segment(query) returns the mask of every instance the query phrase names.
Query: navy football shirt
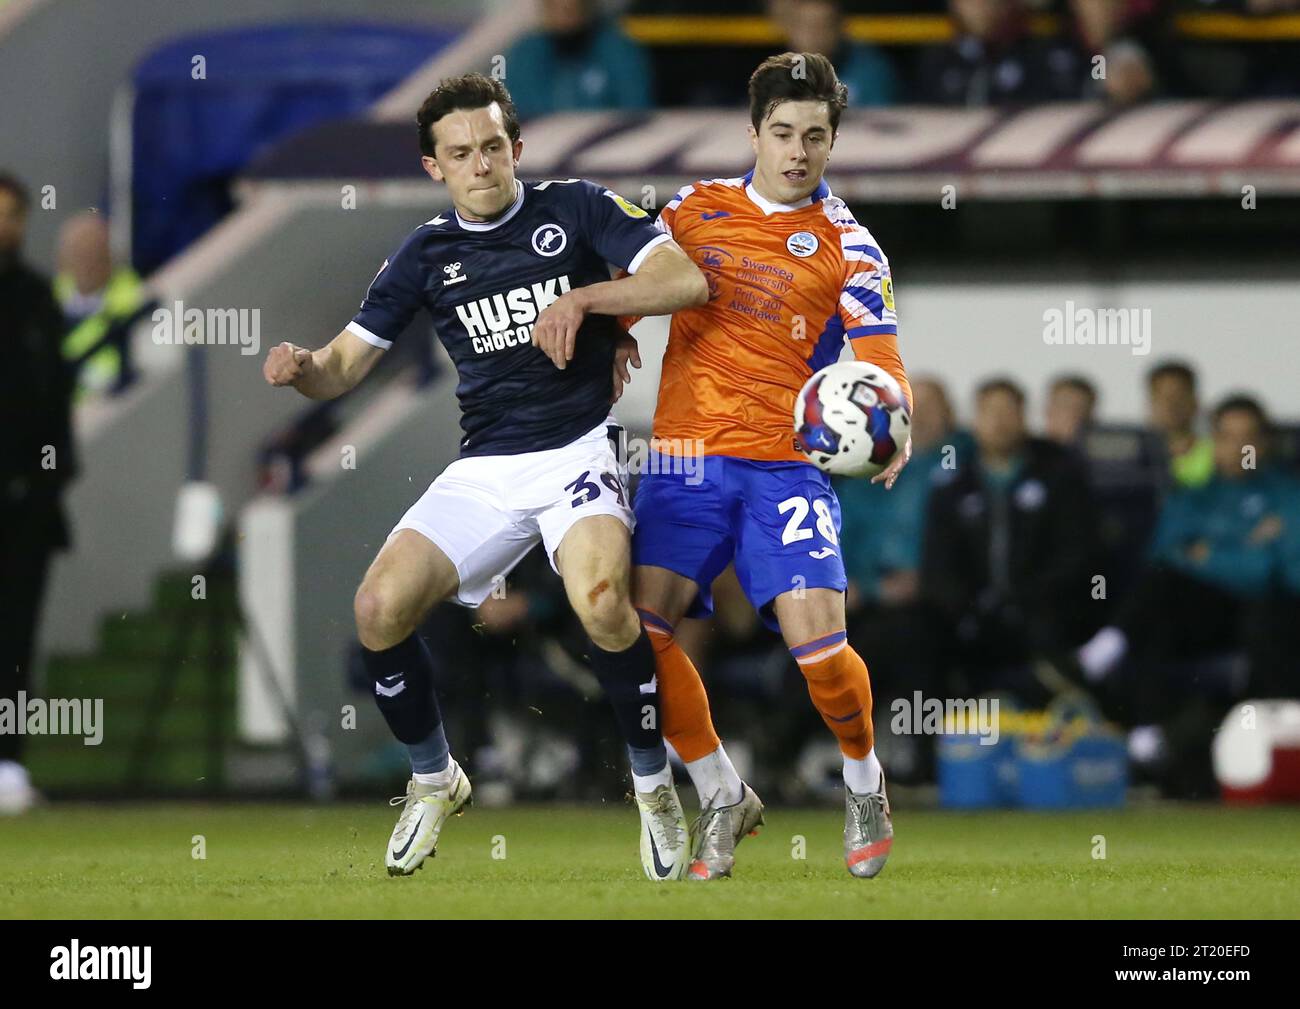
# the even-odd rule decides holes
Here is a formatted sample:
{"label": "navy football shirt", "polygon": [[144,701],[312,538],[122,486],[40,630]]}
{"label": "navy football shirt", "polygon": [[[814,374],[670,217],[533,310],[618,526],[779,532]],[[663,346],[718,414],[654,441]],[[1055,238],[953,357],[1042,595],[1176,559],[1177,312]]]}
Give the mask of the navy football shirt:
{"label": "navy football shirt", "polygon": [[426,308],[458,372],[457,396],[462,410],[461,455],[515,454],[561,447],[586,433],[608,417],[612,395],[612,361],[619,329],[613,316],[588,315],[577,334],[574,359],[561,371],[531,341],[531,329],[541,311],[569,290],[610,279],[610,263],[634,274],[648,252],[670,238],[656,228],[650,215],[608,190],[582,179],[517,184],[517,199],[505,213],[492,222],[463,221],[455,211],[443,212],[416,229],[380,269],[348,330],[373,345],[387,350],[421,307]]}

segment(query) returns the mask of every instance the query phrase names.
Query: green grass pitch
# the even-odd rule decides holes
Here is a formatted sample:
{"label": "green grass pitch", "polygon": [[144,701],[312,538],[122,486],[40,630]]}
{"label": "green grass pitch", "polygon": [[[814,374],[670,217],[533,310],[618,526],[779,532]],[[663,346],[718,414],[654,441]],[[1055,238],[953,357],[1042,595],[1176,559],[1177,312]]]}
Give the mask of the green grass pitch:
{"label": "green grass pitch", "polygon": [[[652,884],[641,877],[637,855],[637,818],[632,806],[477,808],[448,823],[437,856],[410,878],[390,879],[382,869],[383,849],[396,814],[381,803],[326,806],[161,803],[148,805],[53,805],[0,825],[0,916],[13,918],[288,917],[369,918],[687,917],[998,918],[1002,917],[1169,918],[1295,917],[1300,907],[1300,808],[1235,809],[1174,805],[1064,814],[1000,813],[963,814],[895,809],[896,845],[888,867],[876,881],[854,880],[843,869],[840,847],[841,813],[828,809],[769,809],[764,832],[741,845],[734,878],[711,884]],[[207,858],[194,859],[195,835],[201,835]]]}

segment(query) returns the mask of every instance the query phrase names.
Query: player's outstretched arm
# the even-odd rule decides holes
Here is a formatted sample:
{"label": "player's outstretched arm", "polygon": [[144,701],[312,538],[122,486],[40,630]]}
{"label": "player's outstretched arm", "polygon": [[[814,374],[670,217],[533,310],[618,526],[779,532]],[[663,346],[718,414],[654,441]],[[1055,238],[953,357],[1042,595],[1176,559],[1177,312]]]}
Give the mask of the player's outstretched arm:
{"label": "player's outstretched arm", "polygon": [[607,315],[650,316],[667,314],[706,303],[709,295],[707,282],[702,272],[675,242],[668,241],[654,248],[634,274],[581,288],[574,293],[582,293],[588,313]]}
{"label": "player's outstretched arm", "polygon": [[587,314],[640,317],[666,314],[705,303],[708,299],[708,286],[703,274],[675,242],[667,241],[652,250],[635,273],[613,280],[577,288],[564,295],[541,313],[532,332],[532,341],[562,370],[574,354],[577,331]]}
{"label": "player's outstretched arm", "polygon": [[263,372],[267,382],[273,386],[291,386],[308,398],[322,400],[336,398],[357,385],[375,365],[383,351],[361,339],[348,330],[343,330],[324,348],[313,351],[284,342],[272,348],[264,364]]}

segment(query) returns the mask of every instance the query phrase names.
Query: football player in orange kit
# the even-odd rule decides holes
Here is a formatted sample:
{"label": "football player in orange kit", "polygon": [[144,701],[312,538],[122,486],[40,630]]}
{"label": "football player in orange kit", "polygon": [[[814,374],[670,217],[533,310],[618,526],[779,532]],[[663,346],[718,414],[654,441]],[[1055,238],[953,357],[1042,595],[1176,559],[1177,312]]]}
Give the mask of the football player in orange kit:
{"label": "football player in orange kit", "polygon": [[[735,772],[712,725],[706,693],[698,672],[673,637],[679,619],[711,613],[710,583],[732,562],[742,587],[768,626],[779,630],[804,675],[813,703],[841,746],[846,787],[845,860],[853,876],[872,878],[884,867],[894,836],[882,768],[874,753],[871,693],[866,663],[846,641],[845,572],[839,549],[840,510],[828,476],[810,464],[793,439],[793,402],[808,376],[839,358],[846,341],[857,357],[881,367],[897,379],[911,407],[911,393],[899,353],[889,264],[878,243],[822,181],[847,96],[829,60],[816,53],[787,53],[764,60],[748,82],[755,168],[742,178],[707,181],[684,187],[662,210],[658,223],[702,268],[711,287],[708,304],[673,314],[655,416],[652,460],[635,498],[634,598],[655,649],[664,733],[685,762],[702,801],[688,878],[709,879],[731,874],[735,845],[762,822],[762,803]],[[873,479],[889,488],[910,455],[910,441],[887,470]],[[691,466],[679,465],[692,451],[704,455]]]}

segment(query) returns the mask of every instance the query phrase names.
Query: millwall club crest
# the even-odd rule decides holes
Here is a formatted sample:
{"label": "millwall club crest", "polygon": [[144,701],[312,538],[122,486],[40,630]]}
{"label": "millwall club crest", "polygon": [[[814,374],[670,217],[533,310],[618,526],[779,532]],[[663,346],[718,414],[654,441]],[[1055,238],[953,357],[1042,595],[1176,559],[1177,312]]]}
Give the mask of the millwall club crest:
{"label": "millwall club crest", "polygon": [[533,232],[531,243],[534,252],[545,257],[554,257],[564,250],[567,245],[567,236],[565,232],[558,224],[549,223],[540,226]]}
{"label": "millwall club crest", "polygon": [[819,248],[818,238],[814,234],[805,231],[793,234],[787,240],[786,245],[789,252],[798,257],[805,258],[813,255]]}

